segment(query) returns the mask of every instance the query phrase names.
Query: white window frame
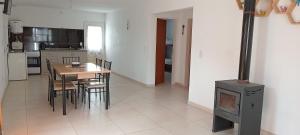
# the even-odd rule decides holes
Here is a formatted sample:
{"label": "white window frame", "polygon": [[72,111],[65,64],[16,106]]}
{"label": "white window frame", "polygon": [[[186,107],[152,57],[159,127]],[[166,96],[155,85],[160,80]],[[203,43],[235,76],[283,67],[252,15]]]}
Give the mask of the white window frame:
{"label": "white window frame", "polygon": [[103,32],[102,37],[103,35],[102,40],[103,38],[102,43],[103,41],[102,45],[103,45],[100,53],[101,53],[102,58],[105,59],[106,57],[106,47],[105,42],[106,44],[105,39],[105,32],[106,34],[105,23],[103,22],[85,22],[84,25],[84,47],[87,51],[88,49],[88,40],[87,42],[88,36],[87,38],[88,34],[88,27],[91,26],[95,26],[102,27]]}

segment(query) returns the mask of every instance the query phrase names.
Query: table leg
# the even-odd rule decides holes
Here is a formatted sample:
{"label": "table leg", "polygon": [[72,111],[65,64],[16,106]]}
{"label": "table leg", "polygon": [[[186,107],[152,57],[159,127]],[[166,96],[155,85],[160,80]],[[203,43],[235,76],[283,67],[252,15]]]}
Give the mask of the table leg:
{"label": "table leg", "polygon": [[63,97],[62,95],[63,99],[63,115],[66,115],[66,96],[65,83],[65,75],[62,75],[62,87]]}
{"label": "table leg", "polygon": [[54,74],[54,80],[58,79],[56,77],[57,73],[56,75],[56,70],[55,69],[53,70]]}
{"label": "table leg", "polygon": [[110,96],[109,89],[110,85],[109,87],[109,81],[110,75],[108,72],[106,75],[105,73],[106,83],[106,93],[105,91],[106,95],[106,109],[107,111],[110,105]]}

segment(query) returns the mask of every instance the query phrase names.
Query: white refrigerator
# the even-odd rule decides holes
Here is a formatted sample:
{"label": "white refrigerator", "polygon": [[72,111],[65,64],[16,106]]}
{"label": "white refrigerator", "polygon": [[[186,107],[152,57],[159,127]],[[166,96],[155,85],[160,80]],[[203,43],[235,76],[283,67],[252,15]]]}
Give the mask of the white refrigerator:
{"label": "white refrigerator", "polygon": [[23,80],[27,80],[28,76],[27,69],[27,57],[25,52],[21,52],[17,53],[9,53],[8,56],[8,64],[9,76],[9,80],[15,80],[13,81]]}

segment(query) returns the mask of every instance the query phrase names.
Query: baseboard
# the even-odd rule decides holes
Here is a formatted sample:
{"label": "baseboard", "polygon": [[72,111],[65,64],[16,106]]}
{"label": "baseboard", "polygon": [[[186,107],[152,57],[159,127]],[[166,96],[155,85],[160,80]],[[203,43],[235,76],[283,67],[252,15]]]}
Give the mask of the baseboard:
{"label": "baseboard", "polygon": [[[211,109],[198,104],[191,101],[188,102],[189,105],[199,109],[202,110],[203,110],[211,114],[213,114],[213,110]],[[264,132],[268,134],[266,135],[276,135],[276,134],[264,129],[260,129]]]}
{"label": "baseboard", "polygon": [[211,109],[198,104],[191,101],[189,101],[188,104],[194,107],[205,111],[211,114],[213,114],[213,110]]}
{"label": "baseboard", "polygon": [[151,84],[146,84],[137,80],[130,78],[126,76],[112,71],[113,74],[118,76],[132,81],[137,83],[146,87],[155,87],[154,83],[153,85]]}
{"label": "baseboard", "polygon": [[176,85],[181,87],[186,88],[183,84],[176,82],[172,85]]}

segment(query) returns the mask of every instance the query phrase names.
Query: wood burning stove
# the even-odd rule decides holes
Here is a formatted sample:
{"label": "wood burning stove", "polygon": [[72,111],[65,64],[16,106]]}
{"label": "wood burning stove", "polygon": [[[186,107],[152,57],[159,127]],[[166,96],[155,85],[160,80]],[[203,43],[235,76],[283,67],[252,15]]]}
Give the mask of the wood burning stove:
{"label": "wood burning stove", "polygon": [[263,102],[264,85],[256,84],[243,81],[235,80],[227,80],[225,81],[216,81],[215,100],[214,112],[213,131],[214,132],[222,131],[228,129],[234,128],[234,123],[239,123],[239,135],[260,135],[261,118]]}
{"label": "wood burning stove", "polygon": [[249,78],[251,58],[252,46],[253,31],[256,0],[245,0],[244,5],[243,29],[242,36],[239,71],[239,80],[216,81],[215,86],[215,98],[213,128],[213,132],[223,131],[224,130],[234,128],[234,123],[239,124],[238,135],[260,135],[261,118],[262,112],[263,101],[264,85],[257,84],[248,82]]}
{"label": "wood burning stove", "polygon": [[240,106],[239,108],[240,100],[240,93],[228,90],[227,90],[220,88],[216,88],[216,92],[217,97],[216,102],[216,108],[225,112],[230,113],[234,115],[238,115],[239,114]]}

